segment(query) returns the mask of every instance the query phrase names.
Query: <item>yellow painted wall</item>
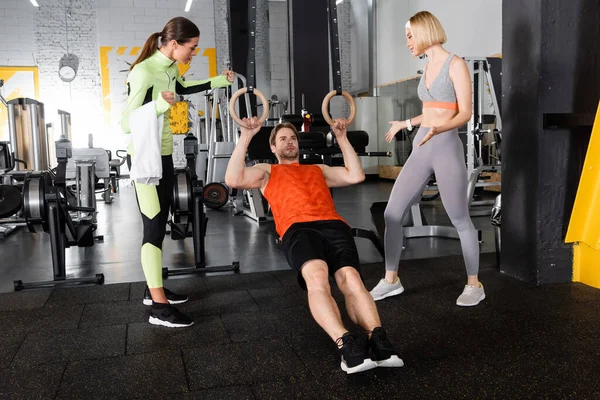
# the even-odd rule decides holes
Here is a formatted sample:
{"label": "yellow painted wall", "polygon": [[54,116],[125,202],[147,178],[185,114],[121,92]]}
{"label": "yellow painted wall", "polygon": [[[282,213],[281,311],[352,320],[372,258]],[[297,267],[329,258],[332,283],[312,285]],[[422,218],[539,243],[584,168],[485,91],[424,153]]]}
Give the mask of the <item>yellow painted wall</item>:
{"label": "yellow painted wall", "polygon": [[597,112],[576,197],[566,238],[566,243],[574,243],[573,281],[580,282],[600,289],[600,102]]}

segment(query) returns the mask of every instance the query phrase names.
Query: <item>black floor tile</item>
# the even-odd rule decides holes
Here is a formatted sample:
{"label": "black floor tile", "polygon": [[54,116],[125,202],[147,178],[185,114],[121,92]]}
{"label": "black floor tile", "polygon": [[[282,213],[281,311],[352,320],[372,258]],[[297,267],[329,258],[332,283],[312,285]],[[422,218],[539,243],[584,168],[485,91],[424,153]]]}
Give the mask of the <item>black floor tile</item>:
{"label": "black floor tile", "polygon": [[69,330],[61,331],[49,336],[46,332],[39,332],[28,335],[14,359],[14,363],[18,365],[31,365],[110,357],[125,355],[126,325],[114,325],[111,326]]}
{"label": "black floor tile", "polygon": [[[530,287],[528,291],[521,298],[514,296],[505,296],[502,300],[503,308],[512,312],[519,311],[528,313],[530,317],[535,319],[544,318],[545,314],[556,315],[571,315],[575,313],[582,315],[588,313],[596,316],[600,310],[600,293],[596,293],[590,292],[585,286],[575,283],[571,284],[553,285],[549,287]],[[525,308],[523,299],[528,299]],[[600,290],[594,289],[599,292]]]}
{"label": "black floor tile", "polygon": [[287,287],[295,287],[299,288],[300,287],[298,283],[297,276],[297,272],[290,269],[286,269],[288,270],[274,271],[270,273],[280,282],[282,286]]}
{"label": "black floor tile", "polygon": [[190,393],[188,396],[188,400],[219,400],[226,399],[247,400],[251,400],[255,399],[251,389],[249,386],[231,386],[229,387],[224,387],[212,389],[202,390],[204,391]]}
{"label": "black floor tile", "polygon": [[316,379],[320,376],[324,376],[341,371],[340,364],[340,354],[336,347],[335,342],[323,331],[310,335],[298,336],[298,335],[286,337],[286,340],[303,363]]}
{"label": "black floor tile", "polygon": [[76,361],[68,365],[61,383],[57,398],[88,398],[103,399],[130,398],[142,395],[150,397],[184,392],[188,391],[183,363],[180,351],[158,352],[131,356],[107,358],[98,360],[90,360]]}
{"label": "black floor tile", "polygon": [[[582,361],[577,355],[567,355],[551,357],[528,353],[523,353],[522,357],[515,361],[520,363],[510,368],[509,379],[525,390],[533,394],[532,398],[557,399],[600,399],[600,385],[598,381],[596,372],[600,366],[597,360],[586,359]],[[537,365],[537,370],[532,368]]]}
{"label": "black floor tile", "polygon": [[292,379],[300,379],[306,377],[309,373],[302,365],[287,343],[281,339],[275,339],[197,348],[183,351],[185,364],[191,391],[197,391],[202,389],[225,386],[251,384],[251,383]]}
{"label": "black floor tile", "polygon": [[163,394],[156,396],[145,396],[137,397],[134,399],[145,400],[225,400],[254,400],[255,398],[250,387],[246,385],[241,385],[237,386],[221,387],[211,389],[207,389],[195,392],[180,393],[174,394]]}
{"label": "black floor tile", "polygon": [[197,392],[192,392],[188,395],[190,400],[218,400],[225,399],[248,400],[254,400],[255,398],[250,387],[250,386],[245,385],[243,386],[235,386],[216,388],[212,389],[208,389]]}
{"label": "black floor tile", "polygon": [[304,307],[296,307],[283,310],[233,314],[222,315],[221,317],[226,328],[231,337],[234,342],[244,341],[259,340],[266,338],[272,338],[290,335],[315,334],[315,332],[319,332],[321,329],[313,319],[309,311]]}
{"label": "black floor tile", "polygon": [[152,325],[147,322],[141,323],[133,323],[129,325],[127,339],[127,355],[138,353],[149,352],[164,350],[174,350],[204,346],[208,344],[219,344],[232,342],[231,341],[219,316],[208,316],[206,317],[193,315],[194,325],[188,328],[174,329]]}
{"label": "black floor tile", "polygon": [[[421,387],[418,393],[419,397],[424,398],[497,399],[534,398],[528,389],[515,384],[514,380],[507,377],[497,370],[484,363],[477,357],[466,354],[432,362],[425,361],[413,367],[416,377],[414,383],[419,383]],[[396,390],[400,390],[402,385],[397,383]]]}
{"label": "black floor tile", "polygon": [[124,301],[129,299],[129,291],[130,284],[111,284],[107,285],[102,285],[79,287],[58,288],[54,289],[46,305],[51,306],[57,305],[59,306],[66,305],[85,304]]}
{"label": "black floor tile", "polygon": [[315,378],[308,380],[287,382],[285,381],[256,383],[252,385],[252,389],[255,395],[256,399],[263,400],[296,399],[301,400],[337,400],[358,399],[362,398],[348,392],[348,391],[327,379],[316,380]]}
{"label": "black floor tile", "polygon": [[82,316],[80,326],[84,327],[123,324],[148,321],[150,310],[150,306],[143,305],[141,300],[126,301],[110,303],[102,303],[86,305]]}
{"label": "black floor tile", "polygon": [[42,307],[45,305],[52,291],[52,290],[47,289],[42,290],[31,290],[9,293],[0,293],[0,311],[7,311],[24,310]]}
{"label": "black floor tile", "polygon": [[276,399],[281,398],[304,399],[426,399],[458,399],[479,398],[483,399],[532,398],[530,393],[516,387],[509,379],[485,364],[478,364],[474,357],[451,359],[429,365],[425,360],[417,366],[408,366],[397,368],[379,368],[358,374],[348,375],[339,369],[339,362],[337,370],[316,370],[317,378],[295,382],[258,383],[251,386],[258,399]]}
{"label": "black floor tile", "polygon": [[205,278],[205,282],[207,287],[211,292],[255,289],[280,287],[283,285],[269,271],[264,273],[242,274],[215,276],[210,276]]}
{"label": "black floor tile", "polygon": [[4,369],[0,369],[0,398],[5,399],[54,399],[62,376],[65,369],[65,363],[58,364],[50,364],[31,367],[20,367],[14,366]]}
{"label": "black floor tile", "polygon": [[258,311],[259,307],[247,291],[233,291],[229,292],[208,293],[203,295],[195,300],[182,304],[178,306],[179,310],[184,313],[200,315],[213,315],[233,313],[244,312],[251,312]]}
{"label": "black floor tile", "polygon": [[567,284],[558,284],[535,287],[536,295],[543,296],[548,302],[555,303],[561,303],[572,302],[576,303],[585,302],[592,302],[590,301],[600,302],[600,291],[596,288],[579,283],[569,283]]}
{"label": "black floor tile", "polygon": [[[598,345],[598,333],[600,329],[600,320],[596,318],[586,321],[578,320],[562,316],[550,315],[546,321],[526,320],[518,321],[512,332],[506,332],[502,339],[487,344],[487,349],[480,357],[481,361],[493,366],[511,378],[519,379],[523,384],[527,383],[539,393],[555,392],[559,398],[566,398],[578,394],[598,392],[600,388],[598,381],[592,371],[597,371],[600,366],[600,349]],[[593,398],[585,396],[578,398]]]}
{"label": "black floor tile", "polygon": [[32,309],[27,316],[27,330],[30,332],[47,332],[52,330],[73,329],[77,328],[79,323],[85,306],[83,305],[64,305],[59,307],[48,307]]}
{"label": "black floor tile", "polygon": [[416,382],[414,373],[404,368],[381,368],[349,375],[342,371],[338,364],[338,370],[333,372],[326,371],[322,373],[314,371],[319,377],[305,380],[257,383],[251,386],[257,399],[306,399],[311,400],[332,399],[336,400],[357,399],[369,400],[374,399],[426,399],[436,398],[428,395],[424,396],[421,382]]}
{"label": "black floor tile", "polygon": [[0,369],[7,367],[10,364],[18,350],[24,341],[25,337],[25,334],[18,334],[16,335],[5,335],[7,336],[0,335]]}
{"label": "black floor tile", "polygon": [[248,291],[262,310],[274,310],[302,306],[308,306],[307,293],[298,287],[283,287],[281,288],[255,289]]}
{"label": "black floor tile", "polygon": [[3,321],[0,324],[0,336],[11,335],[16,335],[23,334],[23,335],[31,329],[28,323],[30,321],[28,317],[31,311],[29,310],[20,310],[18,311],[6,311],[0,312],[0,321]]}

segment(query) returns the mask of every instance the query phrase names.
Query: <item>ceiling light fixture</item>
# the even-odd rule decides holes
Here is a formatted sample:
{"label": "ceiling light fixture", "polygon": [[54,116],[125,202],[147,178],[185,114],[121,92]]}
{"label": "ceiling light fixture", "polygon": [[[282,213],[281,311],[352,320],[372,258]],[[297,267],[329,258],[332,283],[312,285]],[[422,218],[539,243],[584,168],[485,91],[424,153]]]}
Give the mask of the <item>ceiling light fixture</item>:
{"label": "ceiling light fixture", "polygon": [[192,4],[193,0],[187,0],[185,8],[185,12],[189,12],[190,9]]}
{"label": "ceiling light fixture", "polygon": [[30,0],[31,4],[35,7],[39,7],[39,5],[37,1],[38,0]]}

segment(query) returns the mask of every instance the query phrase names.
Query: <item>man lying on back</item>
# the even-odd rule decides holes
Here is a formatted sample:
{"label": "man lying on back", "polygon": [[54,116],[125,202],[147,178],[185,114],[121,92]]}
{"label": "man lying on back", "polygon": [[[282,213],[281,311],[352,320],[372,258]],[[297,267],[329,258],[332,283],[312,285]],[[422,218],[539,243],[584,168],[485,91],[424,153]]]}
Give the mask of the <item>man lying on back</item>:
{"label": "man lying on back", "polygon": [[[359,259],[351,229],[336,211],[329,188],[352,185],[363,181],[365,177],[359,158],[346,137],[346,120],[336,120],[333,130],[344,158],[344,167],[332,167],[325,165],[300,165],[298,134],[293,124],[285,123],[275,125],[270,137],[270,147],[280,164],[259,164],[246,168],[245,158],[249,143],[262,126],[256,117],[244,120],[239,141],[230,159],[225,178],[227,185],[240,189],[259,188],[269,202],[273,215],[277,232],[281,237],[287,260],[291,267],[298,272],[298,282],[303,289],[307,290],[310,310],[313,317],[337,345],[341,355],[341,369],[349,374],[368,370],[377,367],[398,367],[404,365],[382,328],[373,298],[365,288],[359,270]],[[347,330],[342,323],[340,311],[330,292],[329,275],[334,278],[345,299],[348,316],[368,334],[368,340]]]}

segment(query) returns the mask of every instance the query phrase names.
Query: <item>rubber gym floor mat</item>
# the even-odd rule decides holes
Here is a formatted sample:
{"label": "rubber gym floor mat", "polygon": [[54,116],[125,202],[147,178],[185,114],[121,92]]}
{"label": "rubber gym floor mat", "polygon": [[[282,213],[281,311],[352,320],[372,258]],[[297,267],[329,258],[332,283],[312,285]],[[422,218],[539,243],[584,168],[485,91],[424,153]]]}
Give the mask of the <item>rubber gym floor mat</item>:
{"label": "rubber gym floor mat", "polygon": [[[457,307],[455,302],[465,283],[463,256],[453,256],[403,261],[400,272],[405,293],[376,302],[383,325],[406,365],[402,368],[378,369],[348,376],[339,368],[339,355],[332,340],[317,326],[310,313],[305,293],[297,286],[295,271],[288,270],[250,274],[181,277],[165,280],[166,287],[189,295],[191,301],[178,307],[196,320],[192,328],[172,329],[148,325],[149,307],[142,305],[144,282],[0,294],[0,398],[170,398],[185,399],[378,398],[600,398],[600,382],[595,375],[600,366],[600,349],[597,338],[600,330],[600,291],[577,283],[536,287],[502,275],[496,267],[495,254],[481,254],[481,277],[487,297],[478,307]],[[383,262],[363,265],[368,290],[383,276]],[[345,322],[349,322],[343,296],[332,286]]]}

